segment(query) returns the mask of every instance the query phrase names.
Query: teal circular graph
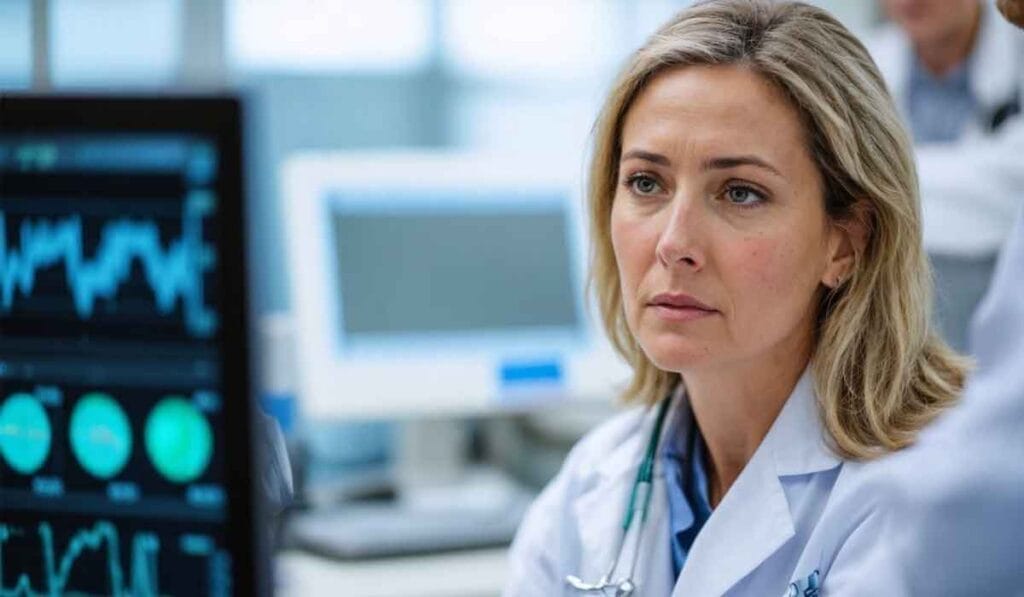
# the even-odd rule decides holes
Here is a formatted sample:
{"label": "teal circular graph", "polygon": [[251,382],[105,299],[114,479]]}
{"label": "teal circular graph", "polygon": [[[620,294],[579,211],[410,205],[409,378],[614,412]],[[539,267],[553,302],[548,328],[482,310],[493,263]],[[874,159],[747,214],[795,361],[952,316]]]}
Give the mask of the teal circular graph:
{"label": "teal circular graph", "polygon": [[144,431],[146,452],[157,471],[168,480],[175,483],[187,483],[195,480],[204,473],[211,459],[213,446],[213,436],[209,422],[193,403],[181,397],[170,396],[158,402],[147,418]]}
{"label": "teal circular graph", "polygon": [[35,396],[25,393],[17,393],[8,397],[0,408],[0,453],[11,468],[23,475],[33,475],[45,462],[50,452],[52,437],[51,425],[43,407]]}
{"label": "teal circular graph", "polygon": [[92,392],[83,396],[74,407],[71,416],[69,433],[72,452],[84,470],[94,477],[105,480],[114,477],[123,469],[131,454],[133,444],[130,423],[122,407],[110,395],[100,392]]}

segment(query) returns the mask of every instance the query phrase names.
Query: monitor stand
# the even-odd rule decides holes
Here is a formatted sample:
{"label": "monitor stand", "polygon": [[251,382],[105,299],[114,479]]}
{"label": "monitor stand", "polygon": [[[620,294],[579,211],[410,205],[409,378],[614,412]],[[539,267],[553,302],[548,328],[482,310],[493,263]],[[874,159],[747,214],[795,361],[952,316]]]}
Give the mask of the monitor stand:
{"label": "monitor stand", "polygon": [[397,490],[395,499],[387,502],[348,502],[326,510],[316,510],[296,515],[289,524],[289,539],[293,545],[325,556],[350,559],[394,556],[505,545],[511,540],[520,521],[534,495],[493,466],[468,464],[469,433],[465,421],[453,419],[421,419],[402,423],[395,473]]}

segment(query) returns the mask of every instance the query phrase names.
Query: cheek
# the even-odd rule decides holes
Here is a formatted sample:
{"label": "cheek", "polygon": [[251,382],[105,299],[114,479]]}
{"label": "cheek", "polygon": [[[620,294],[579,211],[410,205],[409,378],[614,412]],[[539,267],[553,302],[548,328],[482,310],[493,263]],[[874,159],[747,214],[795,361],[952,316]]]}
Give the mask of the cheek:
{"label": "cheek", "polygon": [[649,227],[645,226],[643,221],[629,218],[613,210],[610,225],[611,241],[618,269],[624,304],[628,313],[635,303],[638,289],[654,258],[654,249],[656,242],[651,243]]}
{"label": "cheek", "polygon": [[638,238],[635,225],[631,226],[629,222],[619,215],[617,211],[613,209],[610,225],[610,231],[612,246],[621,282],[624,290],[634,282],[638,265]]}
{"label": "cheek", "polygon": [[803,313],[816,285],[816,267],[811,252],[803,247],[795,246],[791,239],[761,238],[748,238],[735,246],[729,253],[731,267],[724,267],[723,271],[732,272],[727,283],[731,288],[736,313],[745,325],[755,325],[787,322]]}

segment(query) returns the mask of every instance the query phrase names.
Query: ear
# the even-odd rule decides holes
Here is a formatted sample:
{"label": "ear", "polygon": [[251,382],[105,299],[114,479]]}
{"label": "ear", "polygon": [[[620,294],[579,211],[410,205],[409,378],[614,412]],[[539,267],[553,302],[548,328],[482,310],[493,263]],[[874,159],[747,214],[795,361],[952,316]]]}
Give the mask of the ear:
{"label": "ear", "polygon": [[858,256],[864,254],[871,232],[871,215],[868,200],[861,199],[853,206],[849,217],[843,220],[830,223],[827,250],[827,263],[821,279],[822,284],[831,289],[838,289],[850,278]]}

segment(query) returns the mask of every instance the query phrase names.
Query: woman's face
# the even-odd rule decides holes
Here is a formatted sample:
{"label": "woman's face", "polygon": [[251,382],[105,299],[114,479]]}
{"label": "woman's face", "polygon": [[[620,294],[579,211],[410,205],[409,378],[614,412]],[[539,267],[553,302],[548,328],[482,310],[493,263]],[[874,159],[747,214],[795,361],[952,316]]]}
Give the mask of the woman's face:
{"label": "woman's face", "polygon": [[845,233],[829,222],[824,211],[822,179],[806,147],[805,135],[798,114],[783,95],[758,75],[743,66],[699,66],[668,71],[654,78],[635,100],[624,121],[618,183],[611,214],[611,234],[628,326],[649,358],[661,369],[683,373],[699,368],[727,366],[767,359],[780,362],[809,355],[821,284],[834,285],[837,277],[845,274],[852,261]]}

